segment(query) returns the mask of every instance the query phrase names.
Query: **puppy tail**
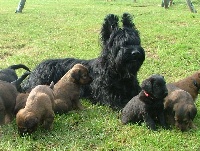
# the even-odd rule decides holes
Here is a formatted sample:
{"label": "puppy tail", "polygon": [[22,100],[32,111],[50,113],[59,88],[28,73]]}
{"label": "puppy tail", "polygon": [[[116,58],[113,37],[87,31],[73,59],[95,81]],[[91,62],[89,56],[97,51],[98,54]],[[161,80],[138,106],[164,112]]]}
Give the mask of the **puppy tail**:
{"label": "puppy tail", "polygon": [[137,29],[134,23],[133,22],[133,18],[129,13],[125,13],[122,15],[122,19],[123,27],[132,28],[137,30]]}
{"label": "puppy tail", "polygon": [[104,22],[102,26],[100,34],[101,32],[101,39],[104,45],[105,43],[106,45],[106,41],[110,38],[110,36],[113,30],[119,27],[118,23],[119,19],[118,16],[117,16],[113,14],[109,14],[105,17]]}
{"label": "puppy tail", "polygon": [[12,65],[7,68],[15,70],[21,68],[22,68],[30,72],[30,69],[26,66],[22,64],[18,64],[16,65]]}
{"label": "puppy tail", "polygon": [[19,92],[21,92],[21,86],[20,85],[25,78],[29,75],[30,75],[30,71],[29,73],[28,71],[24,73],[21,77],[16,80],[12,82],[11,83],[16,87]]}

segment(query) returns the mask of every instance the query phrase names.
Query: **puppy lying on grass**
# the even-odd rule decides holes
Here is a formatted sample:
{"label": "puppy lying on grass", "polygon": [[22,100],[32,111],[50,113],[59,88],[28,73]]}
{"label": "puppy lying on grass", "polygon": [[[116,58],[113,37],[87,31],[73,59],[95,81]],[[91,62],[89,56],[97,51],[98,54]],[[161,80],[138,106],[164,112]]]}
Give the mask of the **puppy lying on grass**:
{"label": "puppy lying on grass", "polygon": [[166,121],[169,125],[174,126],[178,129],[182,131],[185,131],[195,127],[195,124],[194,126],[193,121],[197,113],[197,109],[194,103],[193,99],[189,93],[177,87],[172,84],[167,84],[168,93],[169,93],[165,100],[164,104],[165,116]]}
{"label": "puppy lying on grass", "polygon": [[186,91],[186,92],[190,93],[190,94],[195,102],[195,99],[196,101],[198,95],[200,92],[200,71],[198,71],[196,72],[190,76],[187,77],[183,79],[176,82],[172,83],[173,84],[177,87],[181,89]]}
{"label": "puppy lying on grass", "polygon": [[131,99],[122,110],[121,119],[122,124],[126,124],[130,122],[134,123],[138,123],[145,122],[148,128],[152,130],[156,130],[156,125],[154,119],[158,119],[160,123],[163,128],[167,128],[166,127],[164,116],[164,103],[163,105],[164,99],[168,93],[166,86],[166,83],[164,79],[161,75],[156,74],[151,76],[147,79],[143,81],[141,86],[142,90],[139,94]]}
{"label": "puppy lying on grass", "polygon": [[53,90],[54,90],[55,96],[55,113],[62,114],[72,110],[78,109],[82,110],[83,108],[82,104],[81,104],[79,99],[80,95],[80,89],[81,85],[90,84],[88,83],[92,82],[92,78],[89,76],[88,69],[84,66],[80,64],[76,64],[56,83]]}
{"label": "puppy lying on grass", "polygon": [[25,134],[30,134],[35,131],[39,125],[41,125],[47,130],[51,130],[54,118],[54,105],[55,107],[54,100],[54,94],[52,89],[53,89],[54,84],[52,82],[50,86],[44,85],[39,85],[32,89],[29,95],[28,96],[25,107],[26,108],[20,109],[16,116],[16,121],[18,128],[19,133],[22,137]]}

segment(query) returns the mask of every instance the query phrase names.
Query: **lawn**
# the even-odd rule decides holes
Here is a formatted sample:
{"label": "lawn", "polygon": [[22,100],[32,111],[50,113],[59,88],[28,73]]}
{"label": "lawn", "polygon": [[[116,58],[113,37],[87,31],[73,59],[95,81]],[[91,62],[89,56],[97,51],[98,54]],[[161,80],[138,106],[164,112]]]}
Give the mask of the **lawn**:
{"label": "lawn", "polygon": [[[98,56],[101,50],[99,43],[99,34],[101,26],[105,16],[110,13],[116,14],[120,16],[125,12],[128,12],[134,16],[134,21],[140,33],[142,45],[146,53],[146,59],[139,72],[138,76],[140,83],[152,74],[158,73],[164,76],[167,82],[175,81],[183,78],[191,74],[200,69],[200,14],[200,0],[191,0],[198,13],[191,13],[186,4],[185,0],[179,0],[175,1],[173,6],[168,9],[161,8],[161,0],[138,0],[135,2],[132,0],[117,0],[113,1],[99,0],[41,0],[27,1],[22,14],[16,14],[14,13],[19,1],[17,0],[0,0],[0,68],[4,68],[10,65],[22,63],[32,69],[43,60],[51,58],[56,58],[73,57],[83,59],[90,59]],[[73,111],[65,115],[56,115],[53,131],[48,132],[40,129],[31,136],[21,137],[18,135],[15,120],[11,124],[0,126],[0,150],[7,151],[36,150],[71,150],[75,151],[86,150],[111,150],[158,151],[163,150],[182,151],[200,150],[200,97],[196,101],[198,112],[194,122],[198,129],[185,132],[181,132],[178,130],[164,130],[160,128],[155,132],[147,129],[144,125],[140,126],[131,124],[127,125],[122,125],[118,117],[119,113],[105,106],[95,105],[91,104],[88,100],[81,100],[85,107],[85,111]],[[25,71],[23,70],[16,70],[19,76]]]}

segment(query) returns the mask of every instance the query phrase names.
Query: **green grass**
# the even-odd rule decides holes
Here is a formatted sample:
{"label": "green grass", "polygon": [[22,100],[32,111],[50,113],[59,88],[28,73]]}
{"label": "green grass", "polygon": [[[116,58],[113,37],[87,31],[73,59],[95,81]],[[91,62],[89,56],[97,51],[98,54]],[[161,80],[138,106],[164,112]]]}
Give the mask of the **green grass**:
{"label": "green grass", "polygon": [[[200,32],[199,28],[200,20],[200,0],[192,0],[195,8],[198,12],[194,14],[190,12],[184,0],[177,0],[173,6],[167,10],[160,7],[160,0],[139,0],[135,3],[131,0],[117,0],[110,2],[103,0],[41,0],[27,1],[22,14],[14,14],[19,0],[0,0],[0,68],[4,68],[13,64],[23,63],[32,69],[44,59],[55,58],[74,57],[84,59],[90,59],[98,56],[101,50],[99,44],[99,32],[104,18],[107,14],[112,13],[120,15],[124,12],[129,12],[135,16],[134,20],[136,25],[140,32],[142,44],[146,52],[146,59],[138,74],[138,77],[140,82],[152,74],[157,73],[163,74],[167,82],[175,81],[187,76],[200,69],[200,40],[199,42]],[[68,115],[56,116],[53,129],[50,133],[40,129],[31,136],[19,137],[15,121],[7,125],[0,126],[0,150],[8,151],[23,150],[118,150],[149,150],[158,151],[163,150],[182,151],[200,150],[200,114],[198,113],[194,121],[198,128],[197,130],[192,130],[183,133],[177,130],[166,130],[160,129],[156,132],[149,131],[145,126],[131,125],[122,125],[118,117],[118,112],[112,110],[107,107],[91,104],[86,100],[82,100],[86,110],[79,112],[70,112]],[[200,98],[195,102],[199,111],[200,108]],[[21,75],[24,71],[19,69],[17,74]]]}

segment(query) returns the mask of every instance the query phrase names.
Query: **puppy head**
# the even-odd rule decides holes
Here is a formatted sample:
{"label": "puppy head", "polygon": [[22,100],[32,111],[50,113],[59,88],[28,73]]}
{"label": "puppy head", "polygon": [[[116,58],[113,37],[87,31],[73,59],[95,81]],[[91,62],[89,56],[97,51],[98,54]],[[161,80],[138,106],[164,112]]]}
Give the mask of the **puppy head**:
{"label": "puppy head", "polygon": [[150,97],[158,99],[162,99],[166,97],[168,95],[168,91],[166,85],[166,83],[164,77],[158,74],[155,74],[151,76],[147,79],[143,81],[141,86],[142,90],[143,90],[148,94],[149,94]]}
{"label": "puppy head", "polygon": [[192,83],[193,85],[197,90],[200,95],[200,71],[198,71],[194,76],[193,80],[192,78]]}
{"label": "puppy head", "polygon": [[191,125],[193,120],[195,117],[197,113],[197,110],[195,106],[191,104],[180,103],[176,103],[178,104],[175,104],[173,109],[174,111],[175,126],[176,128],[182,130],[180,131],[185,131],[189,129]]}
{"label": "puppy head", "polygon": [[21,136],[22,136],[26,134],[30,134],[36,130],[39,123],[39,121],[37,117],[36,117],[34,113],[30,112],[26,112],[25,109],[22,109],[17,113],[16,118],[16,122],[18,127],[18,131]]}
{"label": "puppy head", "polygon": [[89,75],[88,69],[84,66],[81,64],[76,64],[76,66],[75,64],[71,70],[71,76],[74,80],[75,83],[82,85],[88,84],[92,82],[92,79]]}

